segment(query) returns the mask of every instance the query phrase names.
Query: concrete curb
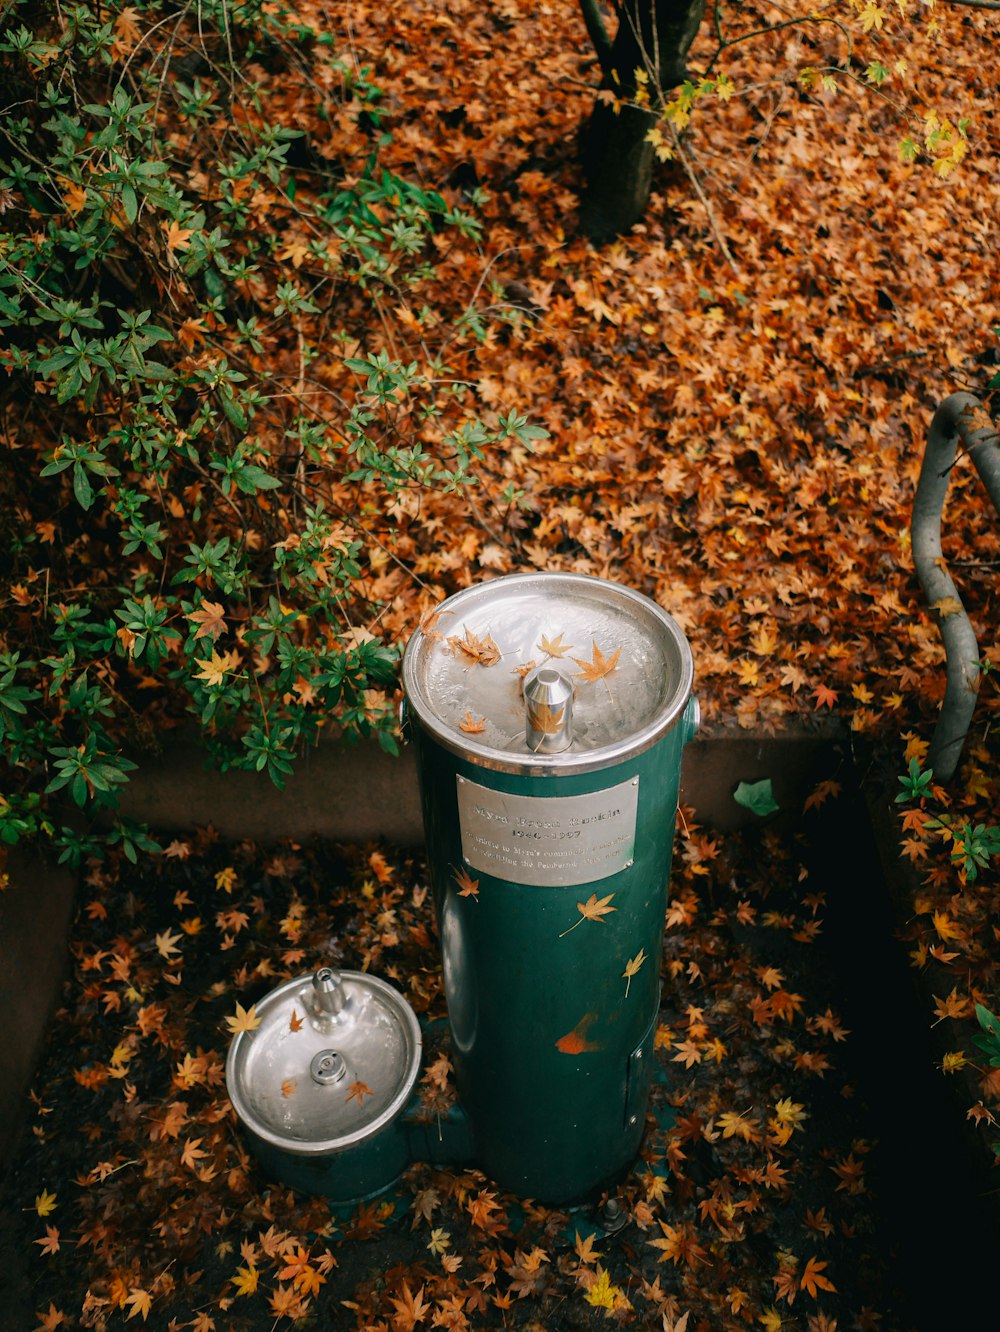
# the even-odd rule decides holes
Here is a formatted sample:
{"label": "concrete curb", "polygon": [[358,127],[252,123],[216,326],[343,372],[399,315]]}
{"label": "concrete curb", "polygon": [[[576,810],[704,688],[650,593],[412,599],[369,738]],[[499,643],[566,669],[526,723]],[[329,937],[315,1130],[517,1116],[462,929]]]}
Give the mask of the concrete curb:
{"label": "concrete curb", "polygon": [[[223,774],[206,768],[206,753],[192,738],[177,738],[159,760],[146,761],[123,792],[121,813],[164,832],[187,830],[210,822],[224,839],[251,838],[266,844],[287,837],[359,842],[381,839],[400,846],[422,845],[423,833],[414,752],[406,746],[396,758],[369,743],[353,746],[323,745],[303,756],[281,792],[262,774],[233,771]],[[695,739],[684,750],[680,802],[694,809],[696,820],[726,832],[759,821],[756,815],[736,804],[732,796],[737,784],[771,778],[778,806],[800,812],[805,795],[830,766],[830,754],[845,732],[830,726],[822,732],[790,731],[771,737],[740,732],[708,734]]]}
{"label": "concrete curb", "polygon": [[8,886],[0,896],[0,1010],[3,1014],[3,1034],[0,1043],[0,1171],[10,1162],[25,1114],[30,1083],[69,966],[67,942],[73,916],[76,876],[66,867],[48,864],[32,850],[13,848],[7,855]]}

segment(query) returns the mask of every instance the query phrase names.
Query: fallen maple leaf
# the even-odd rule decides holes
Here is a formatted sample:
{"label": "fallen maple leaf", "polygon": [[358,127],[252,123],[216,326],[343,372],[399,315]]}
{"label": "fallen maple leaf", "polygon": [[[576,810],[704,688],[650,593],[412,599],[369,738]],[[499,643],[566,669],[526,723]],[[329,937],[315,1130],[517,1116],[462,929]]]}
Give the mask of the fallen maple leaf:
{"label": "fallen maple leaf", "polygon": [[484,732],[486,728],[486,718],[482,718],[477,721],[472,715],[470,711],[466,711],[464,720],[459,723],[459,728],[464,732],[471,734],[480,734]]}
{"label": "fallen maple leaf", "polygon": [[257,1290],[259,1277],[258,1269],[252,1265],[238,1267],[236,1277],[231,1279],[239,1295],[244,1296],[249,1296]]}
{"label": "fallen maple leaf", "polygon": [[644,948],[641,948],[638,954],[627,961],[625,969],[622,975],[627,980],[625,996],[627,999],[628,996],[631,978],[635,976],[642,966],[646,959]]}
{"label": "fallen maple leaf", "polygon": [[46,1237],[37,1239],[33,1243],[41,1247],[41,1252],[46,1255],[52,1255],[59,1251],[60,1247],[59,1236],[60,1232],[55,1226],[46,1226]]}
{"label": "fallen maple leaf", "polygon": [[475,635],[466,627],[464,637],[450,636],[447,641],[452,648],[456,656],[464,657],[471,662],[486,667],[491,666],[501,659],[501,652],[490,634],[481,639]]}
{"label": "fallen maple leaf", "polygon": [[616,669],[621,652],[620,646],[614,651],[610,657],[606,658],[595,641],[593,643],[592,658],[590,662],[581,659],[571,658],[581,669],[578,675],[589,683],[603,679]]}
{"label": "fallen maple leaf", "polygon": [[182,936],[179,934],[174,934],[168,929],[155,936],[155,941],[158,953],[165,958],[169,958],[174,955],[179,954],[180,950],[175,946]]}
{"label": "fallen maple leaf", "polygon": [[198,1161],[206,1157],[207,1152],[201,1149],[200,1145],[204,1138],[188,1139],[181,1156],[181,1164],[193,1171],[198,1168]]}
{"label": "fallen maple leaf", "polygon": [[350,1085],[347,1096],[348,1101],[353,1098],[357,1099],[359,1105],[363,1104],[364,1097],[367,1095],[373,1095],[372,1089],[363,1081],[359,1079]]}
{"label": "fallen maple leaf", "polygon": [[147,1321],[152,1303],[152,1296],[142,1288],[132,1288],[125,1304],[132,1306],[127,1316],[126,1321],[140,1314],[144,1322]]}
{"label": "fallen maple leaf", "polygon": [[221,890],[231,894],[237,882],[237,874],[235,869],[231,867],[226,867],[215,874],[215,884],[216,890]]}
{"label": "fallen maple leaf", "polygon": [[64,1312],[55,1307],[54,1303],[50,1301],[49,1309],[46,1314],[40,1312],[36,1315],[39,1320],[36,1332],[53,1332],[66,1322],[67,1316]]}
{"label": "fallen maple leaf", "polygon": [[610,1275],[606,1270],[598,1266],[597,1277],[584,1297],[585,1301],[595,1307],[602,1307],[612,1311],[618,1299],[623,1293],[622,1289],[611,1284]]}
{"label": "fallen maple leaf", "polygon": [[410,1290],[408,1284],[404,1281],[400,1298],[390,1297],[390,1301],[397,1309],[391,1320],[394,1332],[411,1332],[418,1322],[422,1321],[431,1308],[430,1304],[424,1300],[425,1285],[421,1285],[415,1296]]}
{"label": "fallen maple leaf", "polygon": [[839,697],[838,693],[827,686],[821,684],[811,692],[811,697],[815,698],[817,708],[824,707],[832,709]]}
{"label": "fallen maple leaf", "polygon": [[41,1193],[35,1197],[34,1208],[39,1216],[43,1218],[49,1215],[57,1206],[57,1194],[51,1193],[44,1189]]}
{"label": "fallen maple leaf", "polygon": [[812,1256],[808,1261],[801,1275],[799,1284],[801,1289],[806,1290],[815,1300],[818,1289],[835,1292],[836,1288],[833,1284],[822,1272],[828,1265],[827,1261],[821,1261]]}
{"label": "fallen maple leaf", "polygon": [[469,897],[479,897],[479,879],[472,879],[465,868],[457,869],[453,868],[453,877],[460,890],[458,896]]}
{"label": "fallen maple leaf", "polygon": [[571,926],[560,934],[560,938],[564,937],[585,920],[590,920],[596,923],[603,923],[602,917],[607,914],[618,909],[609,905],[616,893],[612,893],[599,900],[595,894],[591,894],[586,903],[577,902],[577,908],[580,913],[580,918]]}
{"label": "fallen maple leaf", "polygon": [[563,658],[567,652],[572,651],[572,645],[563,644],[563,635],[561,633],[553,639],[549,639],[545,634],[540,639],[537,645],[538,649],[549,657]]}
{"label": "fallen maple leaf", "polygon": [[828,798],[839,796],[842,789],[841,784],[835,780],[823,780],[818,784],[806,799],[803,807],[804,811],[821,807]]}
{"label": "fallen maple leaf", "polygon": [[303,1027],[303,1019],[299,1017],[294,1006],[289,1021],[289,1028],[291,1032],[298,1032]]}
{"label": "fallen maple leaf", "polygon": [[199,679],[211,687],[219,686],[224,683],[226,673],[233,670],[240,665],[240,658],[237,652],[228,652],[220,656],[213,649],[210,659],[199,661],[195,679]]}
{"label": "fallen maple leaf", "polygon": [[236,1035],[242,1032],[252,1032],[260,1026],[260,1019],[256,1014],[255,1005],[251,1005],[249,1010],[244,1009],[241,1004],[237,1002],[235,1016],[228,1016],[225,1020],[231,1034]]}
{"label": "fallen maple leaf", "polygon": [[223,605],[203,599],[199,610],[189,613],[187,619],[198,626],[195,636],[195,640],[208,636],[213,640],[226,630],[225,614]]}

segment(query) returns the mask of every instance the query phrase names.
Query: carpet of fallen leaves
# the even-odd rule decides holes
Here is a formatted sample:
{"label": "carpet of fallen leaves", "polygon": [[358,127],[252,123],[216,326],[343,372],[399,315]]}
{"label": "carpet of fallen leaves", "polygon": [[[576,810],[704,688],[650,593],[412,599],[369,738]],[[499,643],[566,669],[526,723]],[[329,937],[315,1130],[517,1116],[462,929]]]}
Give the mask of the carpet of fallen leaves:
{"label": "carpet of fallen leaves", "polygon": [[[321,849],[222,844],[209,829],[171,843],[165,856],[138,866],[92,866],[72,941],[73,969],[34,1088],[30,1129],[8,1183],[2,1249],[9,1327],[116,1327],[134,1318],[163,1329],[265,1330],[294,1323],[382,1332],[429,1328],[594,1328],[616,1323],[669,1329],[886,1329],[910,1327],[898,1216],[871,1177],[885,1176],[852,1040],[836,1006],[838,964],[826,938],[827,888],[794,828],[711,837],[684,812],[666,928],[656,1075],[642,1156],[619,1190],[629,1225],[613,1238],[596,1226],[593,1209],[548,1209],[503,1193],[476,1171],[416,1164],[393,1191],[359,1207],[334,1207],[265,1181],[249,1156],[225,1090],[223,1069],[233,1021],[281,980],[324,964],[373,970],[401,987],[425,1026],[428,1048],[419,1094],[437,1107],[450,1089],[444,1004],[426,868],[419,858],[384,847]],[[813,797],[820,805],[837,791],[828,782]]]}
{"label": "carpet of fallen leaves", "polygon": [[[387,315],[402,359],[428,325],[464,310],[487,321],[484,341],[453,340],[447,354],[456,374],[473,385],[476,410],[526,410],[552,433],[531,452],[515,447],[487,467],[487,496],[462,510],[452,500],[399,511],[395,550],[436,596],[483,577],[519,568],[563,568],[617,579],[652,595],[675,615],[691,638],[708,719],[758,727],[829,710],[845,714],[858,733],[896,724],[901,709],[927,720],[942,688],[937,628],[921,605],[909,551],[909,509],[928,423],[938,401],[958,387],[985,387],[1000,293],[995,247],[1000,184],[988,17],[946,8],[930,44],[887,39],[882,62],[907,58],[920,72],[927,104],[965,108],[972,121],[970,158],[945,180],[897,160],[897,124],[882,101],[857,88],[815,97],[796,84],[799,68],[832,53],[837,37],[794,29],[725,53],[739,95],[696,115],[688,157],[711,209],[711,218],[681,166],[662,167],[646,222],[626,238],[597,250],[577,233],[577,129],[590,111],[593,70],[574,5],[517,6],[435,3],[351,9],[356,49],[373,52],[394,115],[389,161],[404,174],[486,191],[483,250],[452,246],[440,255],[423,316],[403,302]],[[998,556],[997,526],[970,468],[955,477],[950,549],[986,562]],[[990,569],[962,569],[985,653],[996,650]],[[393,602],[383,625],[404,633],[412,627],[412,594],[403,571],[389,567],[376,591]],[[499,495],[508,483],[525,491],[530,510],[509,514]],[[490,328],[487,312],[502,306],[521,314],[514,327]],[[712,49],[707,30],[695,45],[692,68]],[[724,236],[738,272],[727,263],[714,233]],[[747,23],[780,17],[763,7]]]}

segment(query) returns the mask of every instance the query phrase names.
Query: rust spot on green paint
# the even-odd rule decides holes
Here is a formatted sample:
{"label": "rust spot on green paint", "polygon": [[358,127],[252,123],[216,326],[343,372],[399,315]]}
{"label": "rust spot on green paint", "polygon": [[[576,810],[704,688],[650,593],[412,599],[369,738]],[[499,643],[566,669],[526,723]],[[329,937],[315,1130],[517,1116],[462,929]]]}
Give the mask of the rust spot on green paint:
{"label": "rust spot on green paint", "polygon": [[601,1048],[599,1043],[591,1042],[586,1039],[587,1032],[598,1016],[596,1012],[588,1012],[571,1031],[556,1041],[556,1048],[563,1053],[573,1055],[596,1051]]}

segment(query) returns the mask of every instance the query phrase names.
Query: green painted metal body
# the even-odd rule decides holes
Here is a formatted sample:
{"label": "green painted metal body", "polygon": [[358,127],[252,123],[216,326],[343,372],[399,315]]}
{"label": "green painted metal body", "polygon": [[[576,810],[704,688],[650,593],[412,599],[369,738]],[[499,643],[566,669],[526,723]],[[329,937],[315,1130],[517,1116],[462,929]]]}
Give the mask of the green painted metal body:
{"label": "green painted metal body", "polygon": [[401,1117],[364,1143],[339,1151],[307,1155],[300,1155],[266,1141],[245,1125],[244,1132],[263,1172],[270,1178],[310,1194],[322,1195],[339,1204],[357,1203],[377,1196],[391,1187],[412,1161],[411,1141]]}
{"label": "green painted metal body", "polygon": [[[413,718],[427,845],[433,881],[459,1096],[471,1124],[475,1162],[500,1185],[548,1204],[582,1200],[614,1182],[632,1162],[643,1136],[659,1000],[659,969],[683,745],[696,730],[696,706],[690,701],[674,726],[644,752],[595,772],[530,775],[490,770],[448,751]],[[557,886],[524,885],[464,867],[457,788],[460,777],[496,792],[545,801],[602,792],[638,781],[633,863],[591,883]],[[612,909],[590,920],[578,909],[592,896]],[[478,893],[464,894],[455,873],[463,870],[478,881]]]}

